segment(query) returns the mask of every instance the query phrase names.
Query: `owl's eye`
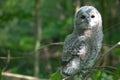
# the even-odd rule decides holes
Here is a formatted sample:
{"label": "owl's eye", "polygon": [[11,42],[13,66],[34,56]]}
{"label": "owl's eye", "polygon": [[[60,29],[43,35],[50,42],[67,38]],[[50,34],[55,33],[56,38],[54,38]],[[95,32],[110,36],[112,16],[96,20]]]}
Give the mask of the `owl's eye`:
{"label": "owl's eye", "polygon": [[96,16],[92,15],[91,14],[91,18],[94,18]]}
{"label": "owl's eye", "polygon": [[85,16],[83,15],[82,14],[81,19],[85,19]]}

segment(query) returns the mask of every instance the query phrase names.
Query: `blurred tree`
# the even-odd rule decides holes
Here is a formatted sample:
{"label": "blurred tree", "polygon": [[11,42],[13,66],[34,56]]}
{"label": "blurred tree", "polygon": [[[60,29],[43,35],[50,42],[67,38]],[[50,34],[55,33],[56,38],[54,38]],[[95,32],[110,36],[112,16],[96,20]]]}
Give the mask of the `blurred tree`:
{"label": "blurred tree", "polygon": [[39,65],[39,51],[38,51],[40,47],[41,37],[41,32],[42,30],[41,25],[41,21],[39,16],[40,6],[40,0],[35,0],[35,19],[34,23],[36,28],[36,37],[35,50],[35,56],[34,69],[34,73],[35,77],[39,77],[39,72],[40,74],[39,70],[40,72]]}

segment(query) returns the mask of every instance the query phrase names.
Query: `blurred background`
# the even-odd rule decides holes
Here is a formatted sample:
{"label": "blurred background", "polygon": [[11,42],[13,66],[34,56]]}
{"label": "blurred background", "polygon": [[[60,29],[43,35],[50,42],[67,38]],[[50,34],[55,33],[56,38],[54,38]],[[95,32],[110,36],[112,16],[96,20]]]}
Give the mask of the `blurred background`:
{"label": "blurred background", "polygon": [[[28,76],[40,78],[38,79],[43,80],[47,80],[50,76],[52,74],[57,71],[61,64],[61,60],[62,48],[63,42],[66,36],[72,32],[73,28],[73,20],[75,11],[81,6],[87,5],[91,5],[96,7],[101,14],[102,15],[103,23],[103,28],[104,36],[103,47],[101,53],[102,54],[107,51],[107,50],[118,42],[120,41],[120,0],[0,0],[0,73],[2,73],[3,71],[2,78],[4,80],[33,80],[31,79],[24,79],[24,77]],[[111,66],[115,68],[116,69],[106,69],[98,70],[94,73],[92,75],[92,80],[118,80],[120,77],[120,45],[109,52],[109,55],[105,56],[101,63],[100,62],[99,66]],[[15,75],[20,75],[23,77],[19,77]]]}

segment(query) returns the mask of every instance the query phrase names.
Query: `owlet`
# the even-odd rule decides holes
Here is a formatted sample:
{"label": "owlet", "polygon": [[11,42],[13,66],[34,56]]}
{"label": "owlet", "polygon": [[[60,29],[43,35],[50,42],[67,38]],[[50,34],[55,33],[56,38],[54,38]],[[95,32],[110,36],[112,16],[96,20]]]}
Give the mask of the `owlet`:
{"label": "owlet", "polygon": [[103,37],[102,26],[102,21],[100,13],[97,10],[97,9],[92,6],[84,6],[82,7],[76,11],[74,18],[74,28],[72,33],[67,36],[64,42],[62,58],[62,62],[61,73],[65,75],[72,75],[76,73],[81,70],[81,71],[87,68],[88,68],[92,67],[94,63],[97,56],[101,49]]}

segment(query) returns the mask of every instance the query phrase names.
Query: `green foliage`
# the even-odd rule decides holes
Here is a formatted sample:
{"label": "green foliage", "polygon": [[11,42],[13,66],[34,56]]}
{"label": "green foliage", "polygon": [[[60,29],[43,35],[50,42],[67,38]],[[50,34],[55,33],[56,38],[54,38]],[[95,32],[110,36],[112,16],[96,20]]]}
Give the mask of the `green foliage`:
{"label": "green foliage", "polygon": [[2,80],[2,71],[0,67],[0,80]]}
{"label": "green foliage", "polygon": [[119,67],[118,65],[117,70],[114,71],[113,79],[116,80],[118,80],[120,77],[120,65]]}
{"label": "green foliage", "polygon": [[106,74],[108,73],[103,72],[101,75],[101,80],[113,80],[113,76],[109,75]]}
{"label": "green foliage", "polygon": [[107,73],[107,72],[100,70],[96,70],[92,75],[92,80],[114,80],[112,75]]}
{"label": "green foliage", "polygon": [[[34,66],[33,68],[34,62],[34,54],[33,52],[35,44],[36,39],[35,36],[36,30],[36,26],[34,26],[35,9],[34,8],[35,4],[34,0],[0,0],[0,57],[7,57],[8,53],[12,57],[16,57],[18,58],[13,58],[9,60],[3,59],[0,58],[0,66],[3,70],[7,65],[7,70],[14,73],[29,75],[33,76],[34,72]],[[74,15],[75,11],[75,2],[73,2],[77,0],[40,0],[39,18],[41,21],[40,25],[42,26],[42,34],[41,45],[43,46],[50,43],[57,42],[63,42],[66,36],[67,35],[72,32],[74,23],[73,22]],[[120,40],[120,21],[119,10],[120,4],[119,0],[105,0],[107,1],[102,0],[98,1],[99,0],[90,0],[92,1],[87,1],[84,3],[88,3],[87,5],[91,4],[96,6],[98,10],[102,13],[103,20],[104,34],[104,43],[109,47],[116,43]],[[46,48],[40,52],[39,56],[43,59],[39,59],[40,65],[40,74],[39,76],[43,78],[48,78],[51,73],[53,73],[51,76],[50,80],[60,80],[60,72],[55,70],[60,66],[60,59],[62,53],[59,51],[62,51],[61,48],[57,49],[55,48],[59,46],[55,45],[57,46],[52,46],[52,50],[51,48],[47,50]],[[119,66],[120,66],[119,62],[115,62],[118,64],[117,68],[118,69],[114,71],[113,70],[114,74],[109,74],[104,71],[97,70],[92,76],[93,80],[116,80],[119,78],[120,70]],[[112,51],[115,56],[115,61],[117,61],[116,59],[120,58],[120,48],[118,47]],[[102,1],[104,2],[102,6],[101,5]],[[0,71],[0,77],[1,75],[1,69]],[[107,70],[111,72],[113,71],[109,70]],[[56,53],[55,52],[56,49]]]}
{"label": "green foliage", "polygon": [[99,80],[99,79],[101,75],[101,71],[100,70],[96,70],[92,76],[92,79],[95,80]]}
{"label": "green foliage", "polygon": [[58,70],[54,73],[50,75],[52,76],[48,79],[51,80],[61,80],[61,78],[60,71]]}
{"label": "green foliage", "polygon": [[120,53],[120,48],[115,48],[114,53],[115,51],[116,56],[120,56],[119,51]]}

